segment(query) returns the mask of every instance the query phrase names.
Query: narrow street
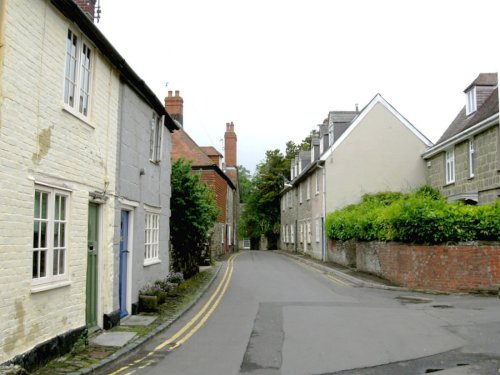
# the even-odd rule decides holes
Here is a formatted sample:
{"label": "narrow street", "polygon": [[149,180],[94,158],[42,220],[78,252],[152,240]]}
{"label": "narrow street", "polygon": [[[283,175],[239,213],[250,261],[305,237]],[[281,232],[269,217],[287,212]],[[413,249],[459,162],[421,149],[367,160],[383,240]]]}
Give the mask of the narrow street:
{"label": "narrow street", "polygon": [[181,374],[185,375],[266,374],[421,374],[433,372],[460,374],[497,374],[500,367],[500,300],[495,297],[420,294],[409,292],[357,287],[344,280],[323,274],[280,254],[261,251],[244,251],[229,259],[221,270],[216,281],[197,305],[168,329],[158,335],[127,357],[102,370],[101,374]]}

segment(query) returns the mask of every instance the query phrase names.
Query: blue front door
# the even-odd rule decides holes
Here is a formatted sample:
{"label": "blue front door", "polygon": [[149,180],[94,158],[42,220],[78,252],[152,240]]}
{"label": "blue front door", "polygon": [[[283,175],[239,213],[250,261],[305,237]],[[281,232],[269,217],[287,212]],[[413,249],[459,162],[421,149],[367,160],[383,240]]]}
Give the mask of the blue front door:
{"label": "blue front door", "polygon": [[121,211],[121,220],[120,243],[120,257],[119,280],[119,295],[120,317],[122,318],[128,315],[127,306],[127,300],[128,258],[129,251],[128,250],[128,239],[129,217],[129,211]]}

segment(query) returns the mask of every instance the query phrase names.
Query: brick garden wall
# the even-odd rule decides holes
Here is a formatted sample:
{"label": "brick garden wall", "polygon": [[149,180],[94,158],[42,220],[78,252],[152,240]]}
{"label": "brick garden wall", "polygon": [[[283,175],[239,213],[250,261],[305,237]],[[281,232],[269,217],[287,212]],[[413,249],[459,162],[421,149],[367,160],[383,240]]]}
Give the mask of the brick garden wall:
{"label": "brick garden wall", "polygon": [[[350,264],[344,264],[354,266],[359,270],[374,274],[391,281],[396,284],[414,289],[420,289],[453,292],[470,292],[484,290],[497,290],[500,285],[500,243],[480,243],[462,244],[450,246],[438,245],[433,246],[378,242],[353,242],[329,241],[328,252],[328,260],[339,262],[343,259],[350,260]],[[355,264],[351,262],[355,251]]]}

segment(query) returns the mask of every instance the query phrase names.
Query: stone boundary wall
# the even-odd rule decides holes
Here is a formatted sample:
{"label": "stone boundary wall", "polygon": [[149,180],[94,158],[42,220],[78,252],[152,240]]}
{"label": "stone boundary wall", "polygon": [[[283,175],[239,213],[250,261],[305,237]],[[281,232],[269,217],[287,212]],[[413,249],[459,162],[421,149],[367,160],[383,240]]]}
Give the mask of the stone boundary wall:
{"label": "stone boundary wall", "polygon": [[451,292],[497,291],[500,286],[500,242],[477,242],[454,245],[417,245],[392,242],[374,242],[334,241],[330,240],[328,244],[328,260],[382,277],[398,285],[414,289],[418,289]]}

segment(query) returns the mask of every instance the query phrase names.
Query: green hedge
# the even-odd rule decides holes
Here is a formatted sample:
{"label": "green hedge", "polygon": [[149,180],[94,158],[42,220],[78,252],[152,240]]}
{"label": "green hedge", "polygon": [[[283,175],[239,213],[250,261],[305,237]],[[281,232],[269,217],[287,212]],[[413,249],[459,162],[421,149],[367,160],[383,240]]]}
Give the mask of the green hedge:
{"label": "green hedge", "polygon": [[364,196],[360,204],[348,206],[342,210],[333,212],[328,215],[325,223],[327,236],[332,239],[345,240],[354,239],[360,241],[396,241],[410,243],[427,243],[462,242],[476,240],[500,241],[500,199],[494,204],[478,206],[472,206],[459,203],[449,204],[437,191],[427,185],[410,194],[394,193],[382,193]]}

